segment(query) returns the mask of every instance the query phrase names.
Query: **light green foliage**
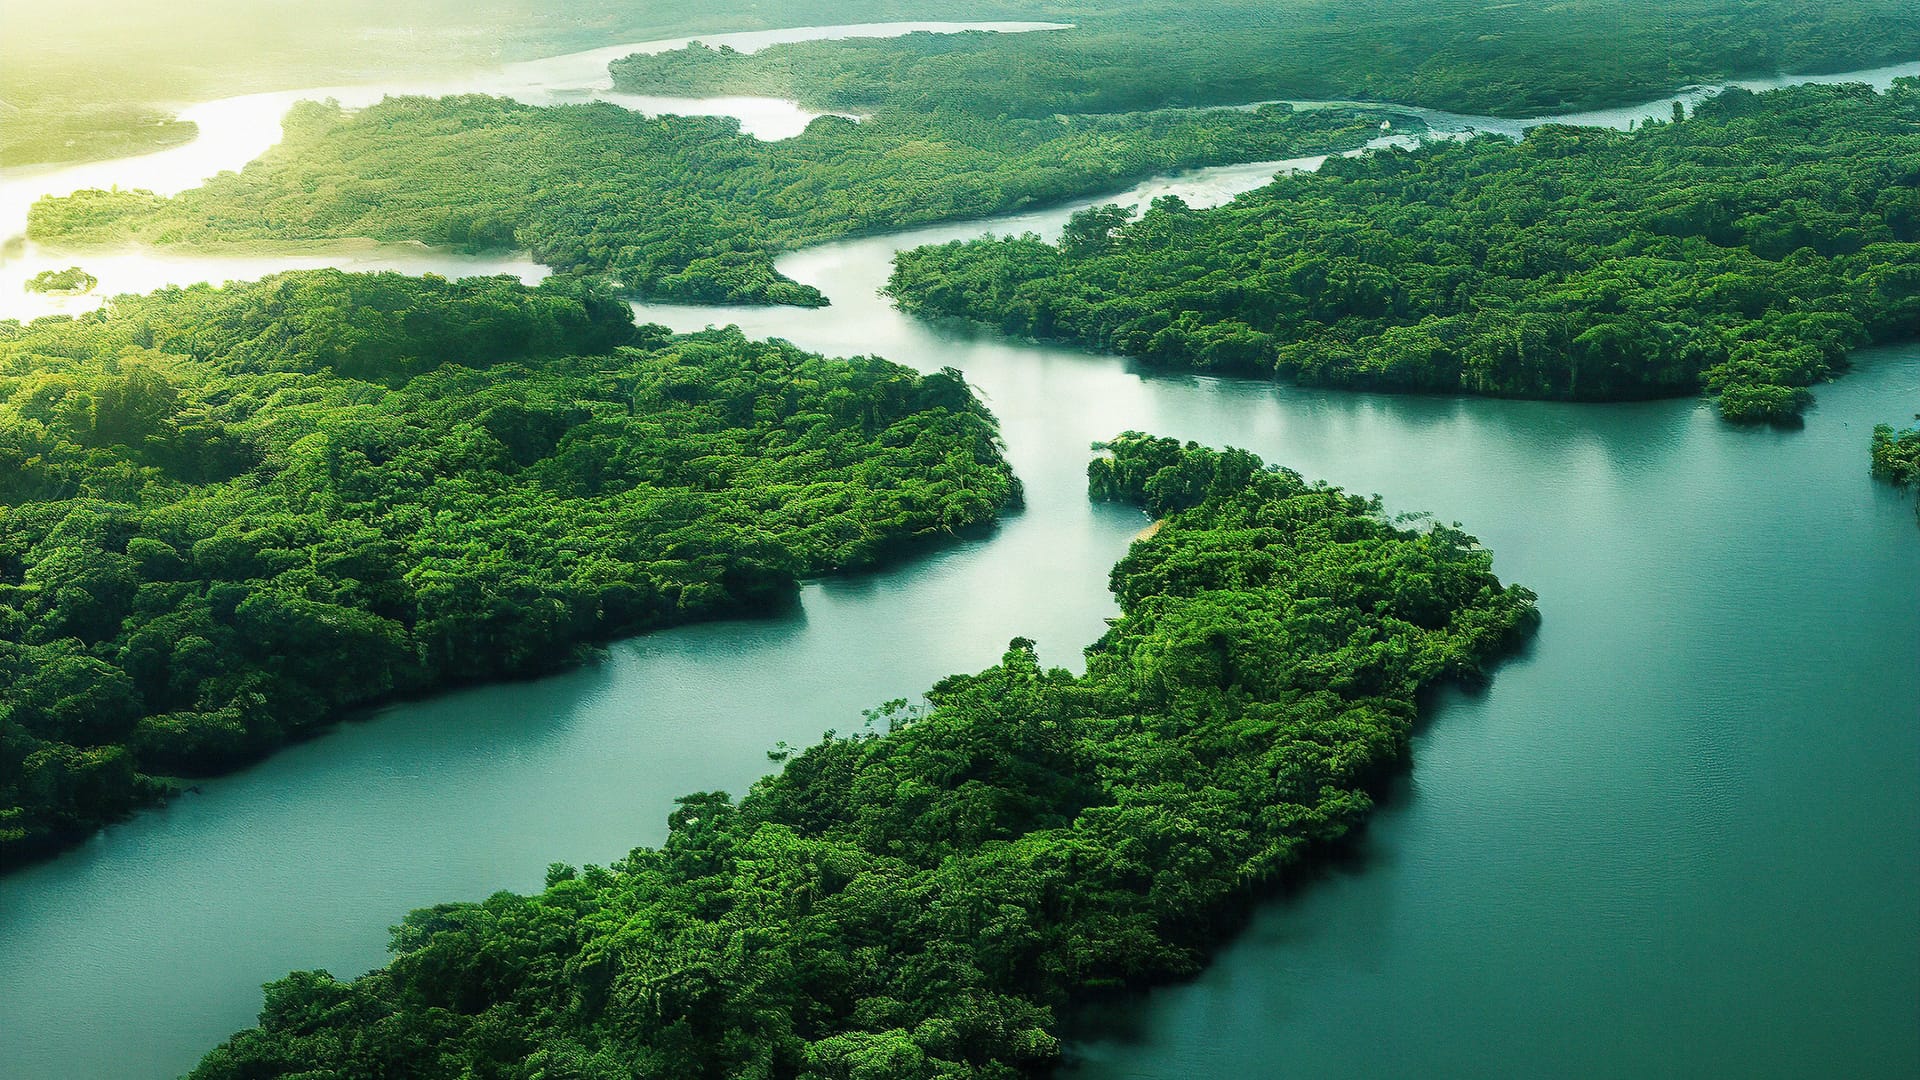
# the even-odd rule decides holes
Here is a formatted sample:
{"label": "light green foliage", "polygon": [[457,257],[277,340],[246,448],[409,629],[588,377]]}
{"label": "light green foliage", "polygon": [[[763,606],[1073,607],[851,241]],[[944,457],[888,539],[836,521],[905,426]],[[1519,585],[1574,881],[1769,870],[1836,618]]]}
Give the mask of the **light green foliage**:
{"label": "light green foliage", "polygon": [[152,776],[219,772],[361,704],[457,682],[537,673],[578,659],[584,646],[616,634],[763,609],[791,598],[800,577],[879,563],[908,543],[990,523],[1018,489],[999,454],[995,424],[955,372],[922,376],[877,358],[834,361],[723,330],[676,338],[657,327],[633,328],[630,308],[599,289],[559,282],[531,290],[507,279],[447,281],[325,271],[116,299],[111,313],[0,326],[0,857],[65,842],[156,793]]}
{"label": "light green foliage", "polygon": [[24,287],[29,291],[48,293],[82,293],[92,290],[98,283],[98,279],[80,267],[74,266],[59,271],[51,270],[41,271],[26,282]]}
{"label": "light green foliage", "polygon": [[0,165],[109,159],[147,153],[190,142],[199,134],[195,122],[178,120],[164,109],[136,104],[114,104],[56,99],[0,115]]}
{"label": "light green foliage", "polygon": [[1533,624],[1532,594],[1494,579],[1489,555],[1456,530],[1402,531],[1383,521],[1376,504],[1263,467],[1257,458],[1129,434],[1092,468],[1095,494],[1144,503],[1165,517],[1158,535],[1135,544],[1111,578],[1124,613],[1090,653],[1085,676],[1040,667],[1029,641],[1015,640],[999,666],[937,683],[922,710],[896,702],[872,714],[888,730],[822,740],[739,801],[707,792],[680,799],[665,843],[604,868],[553,867],[544,892],[415,911],[394,931],[392,964],[348,984],[317,971],[269,985],[259,1024],[209,1054],[195,1075],[203,1079],[352,1076],[1004,1080],[1041,1073],[1059,1060],[1061,1012],[1091,993],[1192,974],[1233,924],[1232,911],[1364,820],[1374,784],[1404,758],[1419,690],[1443,679],[1474,679]]}
{"label": "light green foliage", "polygon": [[1653,124],[1633,134],[1543,127],[1518,143],[1493,137],[1332,161],[1317,174],[1286,177],[1221,209],[1195,211],[1166,200],[1131,225],[1079,217],[1058,247],[1031,236],[924,247],[898,256],[890,290],[910,311],[989,322],[1008,333],[1069,340],[1180,367],[1287,376],[1304,382],[1365,389],[1601,400],[1715,391],[1729,420],[1791,418],[1811,399],[1804,389],[1843,368],[1849,348],[1914,335],[1920,319],[1920,88],[1910,79],[1883,96],[1859,85],[1726,94],[1680,124]]}
{"label": "light green foliage", "polygon": [[35,205],[29,230],[37,239],[81,243],[134,239],[162,244],[365,237],[481,249],[520,245],[558,269],[610,272],[630,291],[663,300],[825,304],[818,291],[777,275],[772,260],[783,249],[852,233],[996,213],[1119,188],[1132,179],[1172,168],[1282,156],[1359,144],[1379,121],[1351,112],[1173,113],[1064,121],[905,114],[861,122],[825,117],[795,139],[770,144],[741,134],[731,118],[648,118],[607,103],[540,109],[494,98],[395,99],[352,116],[319,104],[302,105],[288,118],[287,141],[240,174],[227,174],[169,201],[141,192],[88,192]]}

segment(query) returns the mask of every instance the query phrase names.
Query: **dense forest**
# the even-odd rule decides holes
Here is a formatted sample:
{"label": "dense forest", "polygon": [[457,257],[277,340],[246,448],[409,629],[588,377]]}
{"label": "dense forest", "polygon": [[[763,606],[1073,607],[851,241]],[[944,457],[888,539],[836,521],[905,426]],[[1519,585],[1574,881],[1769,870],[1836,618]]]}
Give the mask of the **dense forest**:
{"label": "dense forest", "polygon": [[659,327],[633,327],[631,309],[599,288],[556,281],[532,290],[506,278],[460,281],[314,271],[214,289],[203,286],[115,300],[109,313],[0,324],[0,862],[62,843],[164,792],[169,777],[220,772],[313,729],[352,707],[455,683],[546,672],[611,636],[788,602],[802,576],[874,565],[910,542],[986,525],[1019,496],[990,417],[955,371],[924,376],[877,358],[834,361],[722,330],[675,338]]}
{"label": "dense forest", "polygon": [[779,251],[849,233],[991,214],[1117,189],[1136,178],[1180,167],[1284,157],[1361,144],[1380,116],[1349,110],[1172,111],[1142,115],[1026,120],[951,114],[897,115],[860,122],[825,116],[794,139],[768,143],[742,134],[731,117],[645,117],[608,103],[540,109],[493,97],[396,98],[354,115],[320,103],[299,106],[287,120],[287,140],[239,174],[224,174],[169,201],[141,192],[87,192],[34,205],[29,233],[44,242],[87,243],[126,240],[199,245],[340,238],[411,240],[475,249],[518,245],[560,270],[609,272],[630,292],[667,301],[823,304],[819,292],[778,276],[772,262]]}
{"label": "dense forest", "polygon": [[1316,174],[1288,176],[1225,207],[1198,212],[1164,199],[1136,221],[1112,206],[1076,215],[1057,245],[1031,235],[922,248],[899,255],[889,288],[908,310],[987,322],[1010,334],[1063,339],[1188,369],[1281,374],[1304,382],[1376,390],[1603,400],[1717,391],[1722,414],[1735,421],[1792,418],[1811,400],[1806,388],[1844,368],[1851,347],[1912,336],[1920,326],[1920,83],[1907,79],[1883,96],[1864,86],[1805,86],[1760,95],[1731,91],[1688,116],[1627,133],[1546,126],[1518,142],[1493,136],[1333,160]]}
{"label": "dense forest", "polygon": [[679,799],[666,842],[603,868],[552,867],[545,891],[417,910],[394,929],[392,964],[346,984],[323,972],[300,972],[269,986],[259,1024],[209,1054],[195,1075],[206,1080],[361,1076],[919,1080],[1031,1076],[1059,1060],[1061,1012],[1088,995],[1191,974],[1236,921],[1231,912],[1365,819],[1373,786],[1405,757],[1420,690],[1443,680],[1475,680],[1533,624],[1532,594],[1494,579],[1489,554],[1456,529],[1400,530],[1383,519],[1376,504],[1265,466],[1252,456],[1128,434],[1089,470],[1095,496],[1143,504],[1163,523],[1111,572],[1123,614],[1089,653],[1085,676],[1040,667],[1029,641],[1015,640],[997,667],[937,683],[920,707],[897,701],[870,712],[867,733],[826,737],[737,801],[713,791]]}
{"label": "dense forest", "polygon": [[864,45],[801,47],[723,71],[669,60],[639,69],[687,88],[768,91],[843,107],[963,107],[986,115],[1135,110],[1292,97],[1353,97],[1513,115],[1644,99],[1686,84],[1740,75],[1847,70],[1907,60],[1920,53],[1920,16],[1906,0],[1851,0],[1843,5],[1770,0],[1535,0],[1491,5],[1480,0],[1321,0],[1308,4],[1221,0],[1198,9],[1180,0],[974,0],[961,8],[907,0],[783,0],[779,4],[699,0],[663,5],[577,0],[561,10],[528,0],[355,0],[264,6],[251,0],[204,0],[189,6],[96,0],[81,19],[59,5],[12,4],[0,42],[0,164],[103,156],[167,144],[190,133],[185,125],[162,123],[173,103],[254,91],[453,72],[474,66],[650,38],[904,19],[1025,19],[1072,22],[1074,30],[1027,40],[916,44],[903,50]]}
{"label": "dense forest", "polygon": [[1372,100],[1486,115],[1524,117],[1645,101],[1684,86],[1744,76],[1845,71],[1909,61],[1920,54],[1920,9],[1892,0],[1809,5],[1788,0],[1681,0],[1655,4],[1600,0],[1490,4],[1455,0],[1378,0],[1340,3],[1139,4],[1134,10],[1087,14],[1064,8],[1042,17],[1074,21],[1073,30],[1033,35],[914,35],[905,39],[792,43],[743,55],[714,48],[635,56],[614,64],[616,85],[649,92],[699,96],[747,93],[791,98],[824,110],[961,108],[986,115],[1030,116],[1237,104],[1286,98]]}

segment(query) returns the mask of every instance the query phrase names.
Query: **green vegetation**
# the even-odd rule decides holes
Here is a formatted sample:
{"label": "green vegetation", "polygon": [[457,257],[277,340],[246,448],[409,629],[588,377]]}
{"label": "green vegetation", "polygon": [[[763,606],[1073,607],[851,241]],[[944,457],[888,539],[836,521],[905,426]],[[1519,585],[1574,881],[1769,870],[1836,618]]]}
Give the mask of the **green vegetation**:
{"label": "green vegetation", "polygon": [[505,278],[462,281],[324,271],[115,299],[109,314],[0,323],[0,863],[68,840],[161,793],[162,777],[223,771],[362,705],[455,683],[540,673],[575,660],[595,640],[700,619],[758,611],[791,598],[800,577],[877,564],[909,543],[990,523],[1019,491],[998,450],[996,425],[954,371],[922,377],[878,358],[833,361],[724,330],[674,338],[658,327],[633,328],[630,309],[599,288],[556,281],[532,290]]}
{"label": "green vegetation", "polygon": [[774,92],[840,108],[921,108],[929,102],[991,116],[1126,111],[1292,97],[1352,97],[1511,115],[1645,99],[1681,85],[1743,74],[1846,70],[1909,60],[1920,53],[1920,17],[1905,0],[1851,0],[1845,5],[1766,0],[1568,0],[1489,4],[1478,0],[1335,0],[1279,5],[1263,0],[1089,0],[1064,6],[1052,0],[980,0],[961,11],[902,0],[785,0],[777,5],[694,0],[667,6],[584,0],[558,7],[528,0],[349,0],[266,10],[248,0],[207,0],[188,6],[100,0],[79,17],[59,5],[14,4],[0,39],[0,113],[14,107],[0,131],[0,164],[64,160],[154,148],[191,134],[158,126],[164,103],[393,76],[412,77],[641,39],[794,26],[914,19],[1026,19],[1074,22],[1075,30],[1029,39],[783,47],[762,60],[722,67],[672,58],[640,64],[630,75],[697,92]]}
{"label": "green vegetation", "polygon": [[747,56],[710,49],[632,57],[613,65],[618,86],[691,96],[748,93],[788,97],[824,109],[963,109],[986,115],[1030,116],[1232,104],[1275,99],[1360,99],[1515,117],[1639,102],[1687,85],[1741,76],[1844,71],[1910,61],[1920,54],[1920,12],[1904,0],[1859,0],[1814,6],[1791,0],[1686,0],[1657,4],[1604,0],[1489,4],[1473,0],[1373,0],[1288,5],[1238,0],[1202,5],[1161,1],[1096,10],[1055,9],[1048,17],[1076,23],[1073,30],[1033,35],[917,35],[903,40],[812,42],[775,46]]}
{"label": "green vegetation", "polygon": [[1791,418],[1811,398],[1805,388],[1844,368],[1849,348],[1913,335],[1920,318],[1920,85],[1909,79],[1884,96],[1866,87],[1802,87],[1760,95],[1730,92],[1683,121],[1631,133],[1541,127],[1517,144],[1497,136],[1331,161],[1317,174],[1286,177],[1223,208],[1197,212],[1165,199],[1136,222],[1115,207],[1078,214],[1056,246],[1031,235],[917,249],[898,256],[890,288],[904,307],[926,315],[974,318],[1013,334],[1063,339],[1185,368],[1284,375],[1308,383],[1376,390],[1604,400],[1715,390],[1729,420]]}
{"label": "green vegetation", "polygon": [[59,271],[51,270],[42,271],[27,281],[24,287],[29,291],[44,293],[86,293],[98,285],[98,279],[80,267],[74,266]]}
{"label": "green vegetation", "polygon": [[1443,680],[1475,680],[1533,624],[1532,594],[1494,579],[1488,554],[1455,529],[1408,532],[1383,521],[1376,504],[1263,466],[1254,456],[1128,434],[1090,469],[1094,494],[1144,504],[1164,522],[1112,571],[1123,615],[1089,652],[1085,676],[1040,667],[1029,641],[1015,640],[998,667],[941,681],[918,708],[899,700],[868,714],[887,731],[824,738],[736,803],[720,792],[683,797],[661,849],[638,849],[609,868],[553,866],[545,892],[417,910],[394,930],[392,964],[350,983],[302,971],[268,987],[259,1025],[211,1052],[194,1075],[203,1079],[366,1076],[927,1080],[1032,1076],[1059,1060],[1059,1013],[1092,994],[1192,974],[1235,922],[1233,911],[1364,821],[1371,787],[1405,758],[1419,691]]}
{"label": "green vegetation", "polygon": [[[145,0],[90,0],[82,12],[61,4],[9,3],[0,28],[0,165],[89,160],[146,152],[187,141],[196,134],[193,123],[169,119],[177,104],[255,92],[461,72],[482,65],[688,32],[794,25],[775,12],[769,17],[708,0],[691,0],[664,10],[612,0],[574,0],[562,7],[542,0],[344,0],[263,7],[255,0],[197,0],[192,4],[155,4]],[[885,0],[782,0],[805,23],[826,21],[832,7],[886,7]]]}
{"label": "green vegetation", "polygon": [[902,115],[861,122],[825,117],[796,139],[767,143],[741,134],[732,118],[648,118],[607,103],[539,109],[499,98],[395,99],[351,116],[324,104],[301,105],[288,119],[286,141],[240,174],[226,174],[168,201],[144,192],[88,192],[35,204],[29,230],[34,237],[69,244],[137,239],[167,245],[366,237],[482,248],[518,245],[560,270],[610,272],[629,291],[654,298],[695,302],[824,304],[818,291],[778,276],[772,262],[781,250],[850,233],[997,213],[1121,187],[1133,179],[1183,166],[1257,160],[1361,144],[1379,119],[1356,111],[1173,112],[1136,116],[1027,120],[946,115]]}
{"label": "green vegetation", "polygon": [[[1883,424],[1875,426],[1872,435],[1871,451],[1873,476],[1899,487],[1912,487],[1920,484],[1920,424],[1902,430]],[[1920,502],[1915,503],[1916,516],[1920,518]],[[1915,420],[1920,422],[1920,414],[1916,414]]]}
{"label": "green vegetation", "polygon": [[132,156],[190,142],[199,132],[194,122],[178,120],[162,109],[138,104],[104,104],[60,99],[38,102],[29,108],[0,109],[0,167],[30,163],[98,160]]}
{"label": "green vegetation", "polygon": [[[1890,425],[1875,426],[1872,438],[1873,472],[1875,476],[1897,485],[1904,486],[1920,483],[1920,426],[1897,431]],[[1920,414],[1914,418],[1920,421]]]}

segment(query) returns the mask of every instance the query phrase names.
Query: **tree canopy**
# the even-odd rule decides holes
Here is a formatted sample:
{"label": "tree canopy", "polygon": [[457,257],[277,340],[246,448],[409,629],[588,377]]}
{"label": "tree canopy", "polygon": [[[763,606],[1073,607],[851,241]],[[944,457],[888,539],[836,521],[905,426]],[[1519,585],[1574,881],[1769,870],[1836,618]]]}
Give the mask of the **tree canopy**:
{"label": "tree canopy", "polygon": [[1164,523],[1111,572],[1123,613],[1089,653],[1083,677],[1040,665],[1029,640],[1015,640],[997,667],[940,681],[920,706],[897,700],[870,712],[867,732],[826,737],[738,800],[710,791],[678,799],[665,843],[601,868],[552,867],[545,891],[417,910],[393,930],[391,964],[351,982],[305,971],[268,986],[259,1024],[210,1053],[194,1075],[202,1080],[364,1076],[920,1080],[1030,1076],[1059,1061],[1061,1012],[1090,995],[1193,973],[1232,925],[1231,910],[1364,821],[1376,782],[1405,758],[1420,691],[1444,680],[1476,680],[1533,625],[1532,593],[1494,579],[1489,554],[1456,529],[1402,530],[1383,519],[1376,502],[1312,484],[1248,455],[1127,434],[1090,468],[1095,496],[1144,504]]}
{"label": "tree canopy", "polygon": [[[1920,485],[1920,424],[1899,430],[1890,425],[1875,425],[1871,438],[1872,473],[1875,477],[1902,488]],[[1920,501],[1916,501],[1916,516],[1920,518]],[[1916,414],[1915,420],[1920,422],[1920,414]]]}
{"label": "tree canopy", "polygon": [[999,452],[997,426],[955,371],[923,376],[881,359],[830,360],[726,330],[676,337],[657,327],[633,327],[631,309],[596,286],[556,281],[533,290],[507,278],[460,281],[312,271],[217,289],[202,286],[116,300],[106,313],[0,324],[0,860],[48,849],[163,793],[165,777],[218,773],[361,705],[460,682],[540,673],[577,659],[593,641],[693,620],[759,611],[792,597],[800,578],[880,563],[911,543],[991,523],[1019,490]]}
{"label": "tree canopy", "polygon": [[413,240],[471,250],[520,246],[558,270],[607,273],[635,295],[690,302],[825,304],[821,293],[777,274],[773,258],[785,249],[849,234],[998,213],[1114,190],[1135,179],[1181,167],[1277,158],[1359,145],[1375,130],[1379,117],[1352,111],[1171,112],[1036,120],[953,113],[899,113],[861,121],[823,116],[796,138],[769,143],[741,134],[736,120],[720,117],[647,117],[608,103],[540,108],[493,97],[399,98],[353,114],[320,102],[302,104],[288,116],[285,141],[238,174],[225,174],[169,200],[145,192],[91,191],[34,205],[29,235],[62,244],[126,241],[207,246],[352,238]]}
{"label": "tree canopy", "polygon": [[1063,339],[1189,369],[1278,374],[1304,382],[1364,389],[1610,401],[1715,390],[1723,414],[1736,421],[1792,417],[1811,399],[1805,388],[1843,369],[1851,347],[1912,336],[1920,326],[1920,83],[1907,79],[1885,95],[1864,86],[1806,86],[1760,94],[1730,91],[1678,123],[1653,123],[1634,133],[1543,127],[1517,142],[1494,135],[1333,160],[1317,173],[1287,176],[1224,207],[1199,212],[1165,199],[1135,222],[1108,209],[1078,216],[1057,245],[1032,236],[959,242],[900,254],[889,287],[905,308],[930,316],[957,316],[989,323],[1008,333]]}
{"label": "tree canopy", "polygon": [[773,46],[750,54],[699,48],[630,57],[612,65],[617,85],[638,91],[696,96],[749,93],[790,98],[824,110],[897,110],[960,109],[986,115],[1028,116],[1228,105],[1279,99],[1371,100],[1483,115],[1526,117],[1636,103],[1688,86],[1746,76],[1847,71],[1907,62],[1920,52],[1920,12],[1901,0],[1852,0],[1845,4],[1807,4],[1791,0],[1571,0],[1490,4],[1457,0],[1331,0],[1294,4],[1233,0],[1199,5],[1179,0],[1146,0],[1128,4],[1043,8],[1033,17],[1072,20],[1074,28],[1036,35],[918,34],[898,39],[801,42]]}

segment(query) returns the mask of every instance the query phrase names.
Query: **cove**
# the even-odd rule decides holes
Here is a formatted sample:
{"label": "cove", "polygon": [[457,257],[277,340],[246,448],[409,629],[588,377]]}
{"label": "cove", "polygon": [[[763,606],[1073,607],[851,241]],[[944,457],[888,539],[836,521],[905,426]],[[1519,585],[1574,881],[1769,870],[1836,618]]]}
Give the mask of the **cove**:
{"label": "cove", "polygon": [[[954,546],[891,573],[808,585],[799,610],[773,620],[684,628],[612,646],[603,662],[550,680],[477,689],[387,709],[100,835],[73,853],[0,880],[0,1076],[106,1076],[175,1074],[258,1010],[258,984],[298,967],[352,974],[382,962],[383,929],[415,905],[537,886],[548,861],[602,862],[660,838],[673,795],[716,787],[739,791],[769,767],[764,750],[859,724],[859,710],[992,662],[1013,635],[1036,638],[1045,661],[1072,666],[1112,613],[1105,574],[1145,519],[1084,499],[1087,444],[1129,427],[1247,449],[1305,473],[1463,524],[1498,553],[1497,572],[1538,591],[1545,620],[1535,643],[1480,695],[1442,700],[1417,740],[1414,771],[1379,815],[1354,859],[1262,913],[1201,979],[1118,1007],[1082,1028],[1077,1076],[1914,1075],[1920,1054],[1920,537],[1905,499],[1866,476],[1866,430],[1920,402],[1920,347],[1864,353],[1794,433],[1728,428],[1694,399],[1612,406],[1349,395],[1249,381],[1160,376],[1109,358],[908,320],[877,295],[893,249],[985,231],[1057,230],[1069,208],[827,246],[790,255],[780,269],[833,298],[827,310],[639,307],[676,330],[728,323],[831,353],[875,352],[924,370],[959,366],[998,414],[1029,505],[988,539]],[[1146,183],[1129,200],[1176,193],[1199,206],[1259,183],[1279,162]]]}

